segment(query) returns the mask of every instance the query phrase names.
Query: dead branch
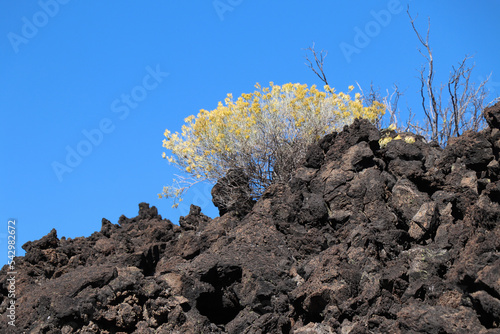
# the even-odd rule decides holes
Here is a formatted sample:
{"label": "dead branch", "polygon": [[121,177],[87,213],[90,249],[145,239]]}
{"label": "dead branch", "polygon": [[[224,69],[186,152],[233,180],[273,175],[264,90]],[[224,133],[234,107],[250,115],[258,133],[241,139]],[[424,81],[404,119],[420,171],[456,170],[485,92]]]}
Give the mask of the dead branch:
{"label": "dead branch", "polygon": [[[433,88],[434,72],[434,62],[432,52],[429,41],[430,29],[430,17],[428,20],[428,27],[425,41],[415,26],[415,19],[413,19],[409,11],[409,4],[407,7],[407,12],[413,29],[422,45],[426,49],[427,53],[425,55],[419,48],[419,52],[427,59],[428,72],[427,76],[424,76],[425,65],[421,70],[420,75],[422,84],[421,87],[422,104],[426,118],[431,128],[431,140],[438,140],[439,127],[440,121],[440,116],[437,104],[434,87]],[[426,89],[426,93],[430,100],[429,103],[429,111],[425,106],[425,99],[424,88]]]}
{"label": "dead branch", "polygon": [[306,65],[326,84],[324,85],[328,85],[328,82],[323,68],[324,64],[324,60],[329,52],[323,50],[322,49],[318,56],[318,54],[315,49],[315,45],[313,42],[312,47],[309,47],[304,50],[312,52],[312,54],[314,58],[314,63],[308,58],[307,53],[305,57],[305,58],[307,62]]}

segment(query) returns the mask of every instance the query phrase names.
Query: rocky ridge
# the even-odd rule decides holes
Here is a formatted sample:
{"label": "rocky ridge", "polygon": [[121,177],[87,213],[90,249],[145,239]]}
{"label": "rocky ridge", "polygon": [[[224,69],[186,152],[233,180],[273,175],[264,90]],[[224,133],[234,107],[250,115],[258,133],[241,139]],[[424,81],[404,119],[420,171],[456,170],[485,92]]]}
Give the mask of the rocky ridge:
{"label": "rocky ridge", "polygon": [[[121,217],[116,225],[103,218],[101,230],[87,238],[59,239],[54,229],[42,239],[24,244],[26,256],[16,258],[16,329],[8,325],[8,267],[0,270],[0,333],[344,333],[500,333],[500,107],[499,103],[483,111],[489,127],[481,132],[466,132],[460,137],[451,139],[445,149],[412,134],[381,133],[366,121],[357,120],[341,132],[328,135],[310,147],[302,165],[289,183],[271,185],[256,203],[242,199],[220,208],[222,217],[210,219],[196,205],[175,225],[158,215],[156,208],[144,203],[139,204],[139,215],[133,218]],[[214,203],[224,203],[224,182],[214,187]],[[384,135],[393,138],[381,148],[379,142]],[[395,140],[408,137],[413,140]]]}

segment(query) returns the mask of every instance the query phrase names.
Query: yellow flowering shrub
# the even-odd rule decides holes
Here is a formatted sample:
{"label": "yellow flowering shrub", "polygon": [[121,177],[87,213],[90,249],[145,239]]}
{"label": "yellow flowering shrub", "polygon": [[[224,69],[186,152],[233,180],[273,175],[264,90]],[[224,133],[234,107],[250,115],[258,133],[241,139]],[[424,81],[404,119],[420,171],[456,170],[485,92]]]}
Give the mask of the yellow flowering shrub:
{"label": "yellow flowering shrub", "polygon": [[304,157],[308,145],[325,135],[353,122],[357,118],[365,118],[375,123],[385,112],[384,106],[377,102],[365,107],[360,94],[349,95],[355,87],[350,86],[348,93],[337,92],[332,88],[325,86],[322,92],[313,85],[309,88],[306,84],[290,83],[281,86],[270,83],[269,87],[262,88],[258,83],[253,93],[243,94],[235,100],[231,94],[212,111],[202,110],[196,115],[187,117],[181,131],[173,133],[166,129],[163,146],[168,152],[163,152],[163,157],[190,176],[177,178],[172,186],[165,187],[159,197],[174,197],[174,208],[184,191],[197,182],[204,181],[214,182],[225,175],[231,169],[239,169],[249,177],[252,198],[258,198],[266,187],[274,182],[288,180],[300,159]]}

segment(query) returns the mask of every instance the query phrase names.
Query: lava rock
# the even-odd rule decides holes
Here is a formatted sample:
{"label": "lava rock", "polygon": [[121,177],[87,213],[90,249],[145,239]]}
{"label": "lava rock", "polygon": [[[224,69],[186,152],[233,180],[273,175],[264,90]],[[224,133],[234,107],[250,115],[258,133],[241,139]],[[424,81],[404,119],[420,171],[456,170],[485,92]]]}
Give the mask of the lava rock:
{"label": "lava rock", "polygon": [[366,120],[356,120],[341,132],[329,134],[311,147],[290,181],[271,184],[256,202],[251,198],[248,178],[242,171],[230,170],[212,189],[213,203],[219,208],[220,217],[208,218],[199,207],[192,205],[188,215],[180,218],[178,225],[162,218],[155,207],[140,202],[138,216],[131,218],[121,216],[117,225],[103,218],[101,230],[88,237],[58,238],[55,229],[39,240],[23,244],[27,255],[15,258],[16,328],[8,325],[13,289],[11,268],[4,266],[0,272],[0,333],[11,333],[313,333],[498,333],[500,329],[500,199],[498,153],[500,149],[499,114],[499,104],[484,111],[490,128],[478,133],[468,132],[453,140],[443,149],[414,135],[415,143],[393,139],[384,149],[379,146],[380,132]]}
{"label": "lava rock", "polygon": [[496,104],[487,108],[483,111],[484,116],[490,128],[495,128],[500,129],[500,102],[497,102]]}

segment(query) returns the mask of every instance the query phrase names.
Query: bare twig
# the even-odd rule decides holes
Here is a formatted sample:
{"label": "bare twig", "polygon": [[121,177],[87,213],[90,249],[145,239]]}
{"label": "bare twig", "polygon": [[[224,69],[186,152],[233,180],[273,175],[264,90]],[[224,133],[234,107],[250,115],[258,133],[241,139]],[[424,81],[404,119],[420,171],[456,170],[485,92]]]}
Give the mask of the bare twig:
{"label": "bare twig", "polygon": [[[471,81],[471,74],[474,66],[469,66],[468,62],[472,57],[466,55],[457,67],[453,66],[449,78],[448,83],[436,89],[434,85],[434,77],[435,73],[433,56],[429,41],[430,23],[429,19],[427,33],[425,39],[421,35],[415,25],[415,21],[410,14],[408,6],[407,11],[413,29],[419,41],[425,49],[426,53],[419,51],[425,58],[427,62],[420,71],[420,81],[421,83],[420,92],[422,100],[422,107],[426,120],[426,127],[424,131],[428,138],[437,142],[442,145],[446,144],[449,138],[453,136],[459,136],[463,131],[470,130],[478,131],[486,125],[480,112],[486,107],[485,102],[487,95],[485,86],[489,78],[477,85]],[[443,88],[447,86],[447,92],[449,96],[449,100],[443,102]],[[424,73],[427,67],[429,72]]]}
{"label": "bare twig", "polygon": [[324,85],[328,85],[328,82],[323,68],[324,64],[324,60],[329,52],[323,50],[318,54],[315,49],[315,45],[313,42],[312,47],[309,47],[304,50],[312,52],[312,54],[314,58],[314,63],[308,58],[307,53],[305,57],[305,58],[307,62],[306,65],[326,84]]}
{"label": "bare twig", "polygon": [[[421,79],[421,89],[422,103],[427,120],[431,128],[431,140],[438,140],[439,125],[440,121],[440,116],[437,104],[434,87],[433,88],[434,72],[434,62],[432,52],[429,41],[430,29],[430,17],[428,20],[428,27],[425,41],[415,26],[415,21],[412,17],[409,11],[409,4],[407,7],[407,12],[413,29],[422,45],[426,49],[427,53],[425,55],[420,49],[419,52],[427,59],[428,73],[426,77],[424,74],[425,67],[423,67],[420,73]],[[429,98],[429,111],[425,106],[425,93]],[[424,88],[426,92],[424,93]]]}
{"label": "bare twig", "polygon": [[393,92],[391,93],[390,94],[388,89],[386,97],[384,97],[383,102],[386,107],[386,111],[389,112],[390,117],[389,118],[389,124],[393,125],[397,127],[398,127],[399,119],[399,114],[398,105],[400,97],[404,94],[401,92],[398,85],[397,84],[393,84]]}

